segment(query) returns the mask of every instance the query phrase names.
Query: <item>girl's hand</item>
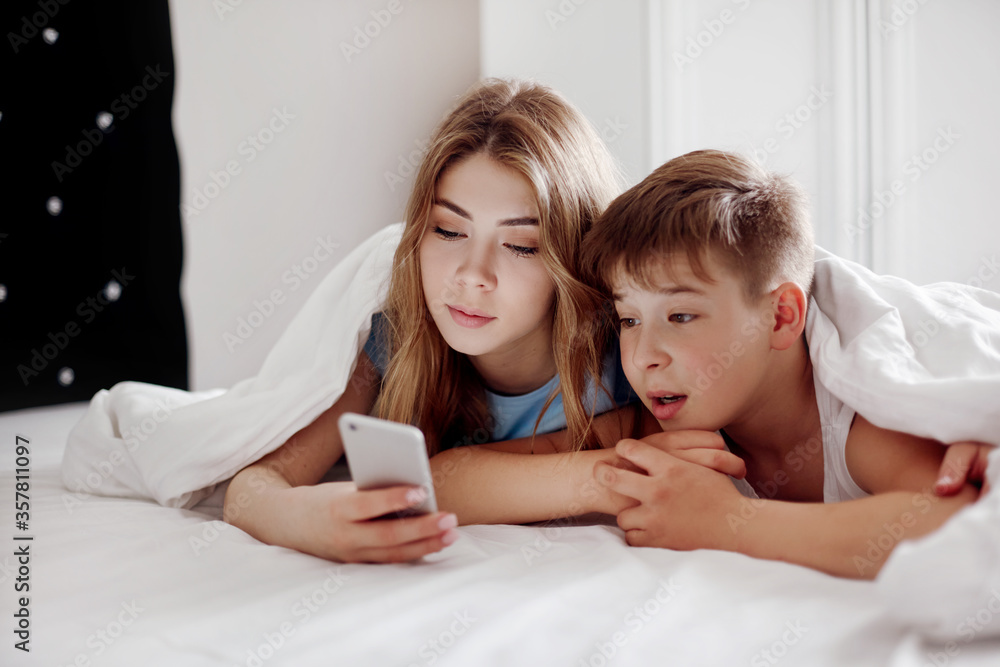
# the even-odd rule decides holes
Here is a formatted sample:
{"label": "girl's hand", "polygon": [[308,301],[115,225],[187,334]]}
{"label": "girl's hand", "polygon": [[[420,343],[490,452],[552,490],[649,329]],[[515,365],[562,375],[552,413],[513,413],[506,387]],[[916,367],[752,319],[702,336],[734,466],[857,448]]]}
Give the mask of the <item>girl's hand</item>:
{"label": "girl's hand", "polygon": [[985,476],[988,455],[995,447],[977,442],[961,442],[948,445],[939,470],[938,477],[935,487],[936,494],[940,496],[951,496],[959,492],[967,482],[975,484],[982,483],[984,493],[990,489]]}
{"label": "girl's hand", "polygon": [[343,453],[336,420],[345,412],[367,414],[376,399],[378,374],[368,356],[362,352],[345,392],[334,404],[280,447],[242,470],[233,477],[226,492],[223,519],[267,544],[283,546],[324,558],[348,562],[405,562],[438,551],[458,539],[456,515],[442,512],[400,519],[373,519],[419,505],[427,493],[418,487],[403,486],[359,492],[352,482],[319,483]]}
{"label": "girl's hand", "polygon": [[426,491],[419,487],[393,487],[385,489],[358,491],[352,482],[330,482],[313,486],[297,487],[287,490],[299,509],[294,548],[320,557],[346,562],[407,562],[440,550],[454,542],[458,537],[456,515],[444,512],[403,518],[379,518],[420,504],[426,497]]}

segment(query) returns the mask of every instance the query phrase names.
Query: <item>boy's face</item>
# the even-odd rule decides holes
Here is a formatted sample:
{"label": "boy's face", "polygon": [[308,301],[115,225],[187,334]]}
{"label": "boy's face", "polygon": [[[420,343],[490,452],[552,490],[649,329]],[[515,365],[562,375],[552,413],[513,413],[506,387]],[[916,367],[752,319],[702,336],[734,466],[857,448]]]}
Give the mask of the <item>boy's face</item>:
{"label": "boy's face", "polygon": [[672,255],[652,270],[653,283],[649,288],[641,287],[620,269],[611,284],[620,325],[620,344],[623,368],[633,388],[664,430],[693,429],[715,431],[739,420],[751,410],[766,372],[771,350],[769,336],[774,324],[769,298],[761,298],[754,306],[745,301],[742,280],[716,259],[710,250],[702,263],[712,282],[698,279],[684,254]]}

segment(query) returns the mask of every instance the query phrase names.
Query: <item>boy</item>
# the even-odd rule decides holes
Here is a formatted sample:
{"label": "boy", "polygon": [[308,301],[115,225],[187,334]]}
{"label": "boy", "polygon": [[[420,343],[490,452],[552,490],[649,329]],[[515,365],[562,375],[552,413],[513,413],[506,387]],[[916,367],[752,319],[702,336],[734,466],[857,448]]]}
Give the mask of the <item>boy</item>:
{"label": "boy", "polygon": [[[663,432],[641,441],[623,440],[616,452],[640,471],[599,463],[594,476],[631,505],[617,516],[630,544],[684,549],[715,548],[801,564],[840,576],[874,578],[897,542],[930,533],[979,494],[968,483],[950,498],[937,497],[932,491],[945,449],[938,442],[876,427],[815,382],[804,330],[816,302],[810,303],[814,244],[803,192],[794,184],[738,156],[717,151],[699,151],[671,160],[614,202],[586,237],[582,266],[593,268],[592,282],[613,296],[619,322],[622,364],[630,383]],[[746,477],[739,492],[727,476],[668,454],[673,451],[720,446],[719,439],[746,464]]]}

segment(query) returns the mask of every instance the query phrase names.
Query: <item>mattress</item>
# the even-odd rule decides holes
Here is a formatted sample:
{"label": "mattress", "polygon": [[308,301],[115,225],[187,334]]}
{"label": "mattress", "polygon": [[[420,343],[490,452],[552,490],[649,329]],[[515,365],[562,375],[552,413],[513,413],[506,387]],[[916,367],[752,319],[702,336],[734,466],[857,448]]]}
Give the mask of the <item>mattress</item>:
{"label": "mattress", "polygon": [[873,583],[839,579],[798,566],[709,550],[686,552],[628,546],[612,518],[598,515],[525,526],[503,525],[462,527],[456,544],[414,563],[390,565],[340,564],[264,543],[221,521],[221,490],[191,510],[163,507],[151,501],[70,492],[60,482],[59,467],[67,434],[87,406],[79,403],[0,414],[2,551],[0,574],[4,645],[0,649],[1,665],[218,665],[256,667],[267,665],[565,665],[575,667],[613,665],[903,665],[1000,665],[1000,641],[975,638],[943,645],[924,639],[891,618]]}

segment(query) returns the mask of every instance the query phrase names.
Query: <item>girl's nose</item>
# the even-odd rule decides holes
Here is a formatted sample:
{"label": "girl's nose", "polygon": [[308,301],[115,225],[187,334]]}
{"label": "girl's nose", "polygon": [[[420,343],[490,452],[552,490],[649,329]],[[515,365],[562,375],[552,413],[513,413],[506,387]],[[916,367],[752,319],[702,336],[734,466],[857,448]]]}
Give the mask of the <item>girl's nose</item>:
{"label": "girl's nose", "polygon": [[456,271],[456,281],[460,286],[478,288],[490,290],[495,289],[497,281],[494,260],[489,248],[483,247],[475,247],[475,244],[470,244],[469,251],[463,258]]}

